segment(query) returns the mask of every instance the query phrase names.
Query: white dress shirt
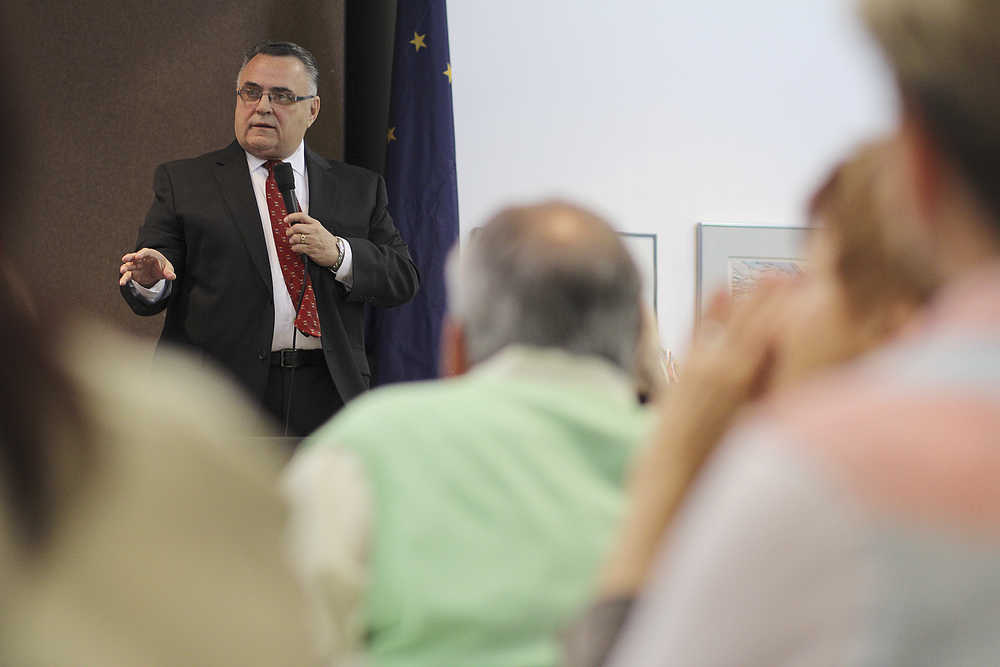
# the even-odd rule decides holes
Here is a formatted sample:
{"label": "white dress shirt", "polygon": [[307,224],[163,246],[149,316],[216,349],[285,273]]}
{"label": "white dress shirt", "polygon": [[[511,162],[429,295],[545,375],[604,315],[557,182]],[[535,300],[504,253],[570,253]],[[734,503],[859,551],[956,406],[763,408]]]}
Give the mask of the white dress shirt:
{"label": "white dress shirt", "polygon": [[[272,283],[274,310],[274,326],[271,350],[278,350],[292,347],[292,336],[296,311],[292,299],[287,290],[275,247],[267,205],[265,186],[268,172],[264,165],[266,160],[246,153],[248,168],[259,212],[263,235],[268,254]],[[285,161],[291,165],[294,177],[296,197],[303,212],[309,212],[309,187],[304,158],[304,141]],[[129,283],[134,293],[152,304],[169,295],[165,280],[161,280],[150,288],[146,288],[133,281]],[[353,284],[353,266],[351,245],[344,238],[344,258],[335,275],[336,279],[350,289]],[[321,339],[298,334],[295,341],[297,349],[320,349]]]}

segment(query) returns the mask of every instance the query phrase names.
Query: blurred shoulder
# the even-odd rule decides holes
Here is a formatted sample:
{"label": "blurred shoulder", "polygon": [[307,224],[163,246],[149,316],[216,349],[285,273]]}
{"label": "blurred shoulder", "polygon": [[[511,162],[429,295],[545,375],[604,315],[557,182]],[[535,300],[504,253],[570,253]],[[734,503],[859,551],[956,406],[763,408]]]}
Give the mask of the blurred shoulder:
{"label": "blurred shoulder", "polygon": [[[58,510],[58,521],[38,585],[27,586],[18,601],[20,632],[28,652],[53,652],[37,664],[67,664],[61,654],[71,655],[73,664],[308,664],[312,654],[306,602],[286,558],[283,545],[286,511],[277,487],[282,459],[261,440],[247,435],[261,420],[230,384],[183,356],[166,354],[169,363],[152,363],[152,346],[91,321],[70,325],[61,339],[60,358],[79,396],[86,432],[56,431],[68,451],[84,454],[78,492]],[[170,627],[172,642],[161,641],[165,621]],[[43,646],[32,639],[45,636],[60,638]],[[129,659],[110,658],[119,651],[128,652]]]}
{"label": "blurred shoulder", "polygon": [[399,424],[411,423],[415,420],[431,423],[439,413],[451,413],[460,409],[463,402],[475,400],[476,393],[466,377],[401,383],[370,390],[350,402],[327,425],[317,433],[317,439],[323,440],[324,434]]}
{"label": "blurred shoulder", "polygon": [[[113,431],[140,429],[144,442],[172,439],[171,450],[189,450],[186,455],[201,458],[228,458],[233,450],[239,450],[239,460],[246,459],[247,447],[236,443],[271,432],[270,425],[252,407],[248,399],[237,386],[220,373],[178,350],[159,350],[154,364],[152,344],[95,321],[83,320],[73,324],[60,344],[62,361],[79,388],[86,413],[98,428]],[[252,446],[249,460],[261,462],[257,467],[276,468],[281,460],[268,448]],[[137,447],[144,446],[135,437]]]}

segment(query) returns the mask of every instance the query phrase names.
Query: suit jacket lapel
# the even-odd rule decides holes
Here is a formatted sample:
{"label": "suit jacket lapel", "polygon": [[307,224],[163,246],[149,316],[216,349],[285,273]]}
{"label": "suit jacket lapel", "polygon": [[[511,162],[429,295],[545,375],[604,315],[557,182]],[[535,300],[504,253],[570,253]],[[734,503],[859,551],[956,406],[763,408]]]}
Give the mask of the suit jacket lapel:
{"label": "suit jacket lapel", "polygon": [[329,161],[314,152],[306,145],[306,166],[309,185],[309,215],[323,223],[329,229],[337,235],[339,226],[335,214],[340,208],[338,204],[341,194],[336,187],[336,182],[329,173],[331,167]]}
{"label": "suit jacket lapel", "polygon": [[[352,381],[344,377],[343,369],[351,367],[354,363],[351,353],[351,340],[346,331],[337,303],[337,292],[342,293],[344,288],[332,280],[329,273],[313,264],[311,274],[314,285],[337,285],[336,289],[320,289],[315,292],[322,330],[322,342],[335,382],[344,395],[352,396],[358,391],[342,383]],[[306,145],[306,166],[309,185],[309,215],[318,220],[333,233],[339,235],[339,223],[335,215],[342,205],[342,194],[337,187],[337,180],[334,176],[329,161],[313,152]],[[329,362],[331,353],[334,357],[334,363]]]}
{"label": "suit jacket lapel", "polygon": [[260,215],[250,178],[245,153],[235,140],[223,153],[216,163],[215,175],[219,183],[223,201],[228,210],[232,220],[242,237],[253,262],[270,293],[272,289],[271,275]]}

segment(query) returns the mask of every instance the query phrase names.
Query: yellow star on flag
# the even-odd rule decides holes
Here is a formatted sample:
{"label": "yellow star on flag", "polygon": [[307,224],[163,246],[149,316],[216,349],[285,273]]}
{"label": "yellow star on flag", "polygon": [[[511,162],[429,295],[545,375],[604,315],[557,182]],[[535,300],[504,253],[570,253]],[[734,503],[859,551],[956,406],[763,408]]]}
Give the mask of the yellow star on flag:
{"label": "yellow star on flag", "polygon": [[426,34],[418,34],[415,30],[413,39],[408,42],[415,46],[416,53],[422,48],[428,48],[425,42]]}
{"label": "yellow star on flag", "polygon": [[387,144],[393,141],[398,140],[395,134],[396,127],[394,126],[387,131]]}
{"label": "yellow star on flag", "polygon": [[449,79],[449,83],[453,83],[453,74],[451,66],[449,61],[446,68],[442,73]]}

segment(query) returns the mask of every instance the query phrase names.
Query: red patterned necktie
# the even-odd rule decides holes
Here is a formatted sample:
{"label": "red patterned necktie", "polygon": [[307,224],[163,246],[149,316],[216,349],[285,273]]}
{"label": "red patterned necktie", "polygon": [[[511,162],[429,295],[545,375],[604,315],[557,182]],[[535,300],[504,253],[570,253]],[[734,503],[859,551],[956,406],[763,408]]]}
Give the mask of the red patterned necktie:
{"label": "red patterned necktie", "polygon": [[[292,251],[290,242],[285,232],[288,226],[284,221],[287,211],[275,179],[273,168],[279,161],[270,160],[263,165],[269,170],[265,186],[266,198],[275,246],[285,284],[293,303],[297,304],[302,287],[303,273],[303,262],[300,256]],[[306,275],[306,291],[295,320],[295,327],[300,331],[316,337],[321,334],[315,297],[310,278]]]}

